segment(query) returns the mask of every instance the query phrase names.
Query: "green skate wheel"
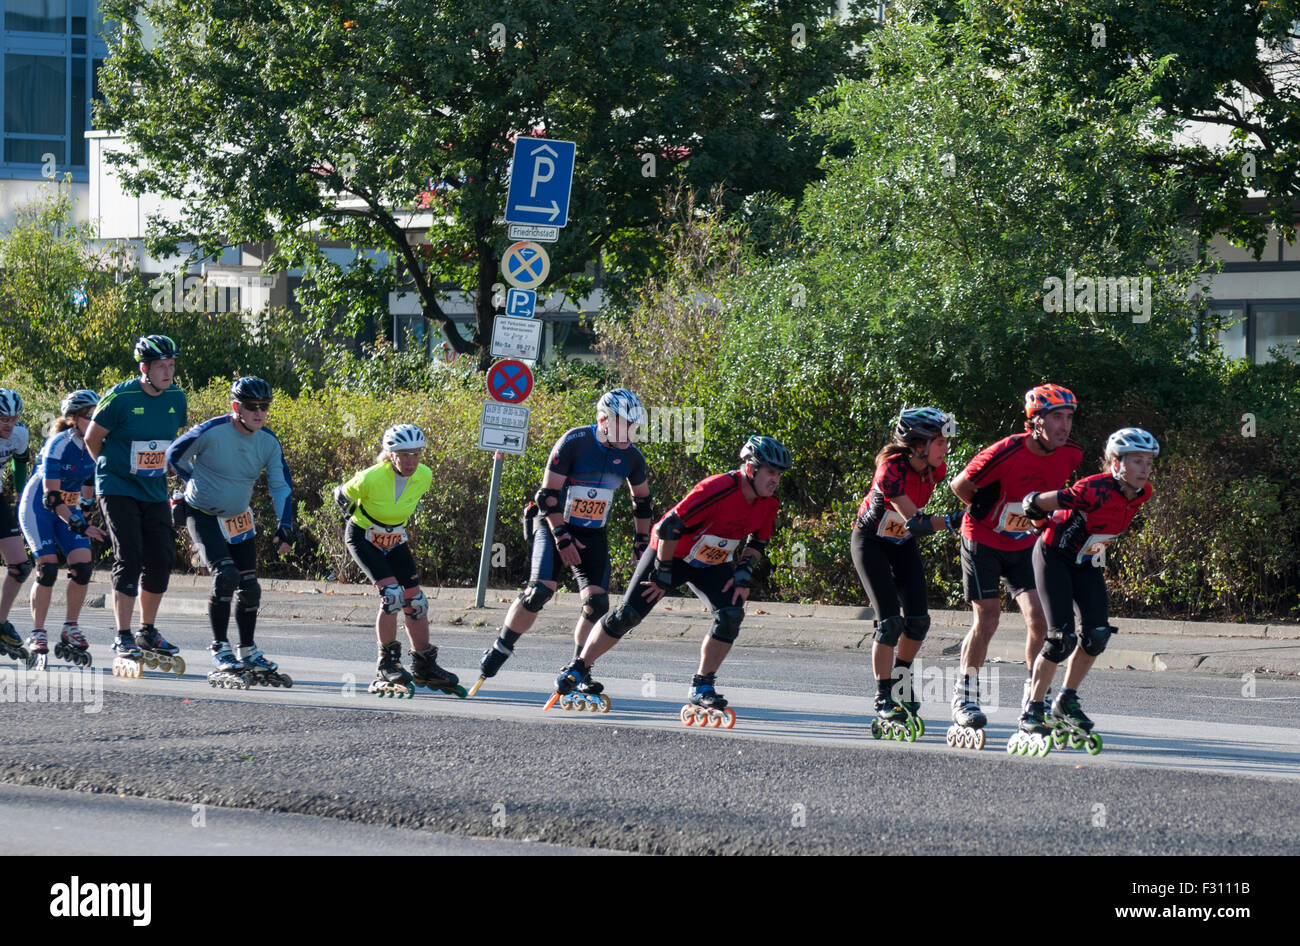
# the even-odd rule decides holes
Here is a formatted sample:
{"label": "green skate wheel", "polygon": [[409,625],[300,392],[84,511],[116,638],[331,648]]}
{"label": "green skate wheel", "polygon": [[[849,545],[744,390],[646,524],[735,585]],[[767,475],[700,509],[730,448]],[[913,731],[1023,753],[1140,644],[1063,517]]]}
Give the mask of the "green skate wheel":
{"label": "green skate wheel", "polygon": [[1053,746],[1058,749],[1064,749],[1067,744],[1067,734],[1063,731],[1059,729],[1053,729],[1051,736]]}
{"label": "green skate wheel", "polygon": [[882,731],[878,720],[873,719],[871,722],[871,733],[874,739],[878,740],[882,738]]}
{"label": "green skate wheel", "polygon": [[903,728],[900,735],[903,740],[909,743],[915,742],[919,737],[918,727],[915,725],[915,721],[908,721],[903,724]]}
{"label": "green skate wheel", "polygon": [[1095,756],[1102,751],[1102,739],[1098,733],[1090,733],[1086,741],[1085,747],[1088,754]]}
{"label": "green skate wheel", "polygon": [[925,721],[919,716],[914,716],[914,723],[916,730],[916,734],[918,738],[925,735]]}
{"label": "green skate wheel", "polygon": [[1006,748],[1006,753],[1012,755],[1017,754],[1018,748],[1018,744],[1015,735],[1008,741]]}
{"label": "green skate wheel", "polygon": [[1085,743],[1084,738],[1073,732],[1071,732],[1068,737],[1068,744],[1070,748],[1075,749],[1083,748]]}
{"label": "green skate wheel", "polygon": [[1046,757],[1049,753],[1051,749],[1051,742],[1045,737],[1041,737],[1037,753],[1039,757]]}
{"label": "green skate wheel", "polygon": [[460,685],[456,685],[448,692],[455,695],[458,699],[463,699],[467,698],[468,692],[466,688]]}

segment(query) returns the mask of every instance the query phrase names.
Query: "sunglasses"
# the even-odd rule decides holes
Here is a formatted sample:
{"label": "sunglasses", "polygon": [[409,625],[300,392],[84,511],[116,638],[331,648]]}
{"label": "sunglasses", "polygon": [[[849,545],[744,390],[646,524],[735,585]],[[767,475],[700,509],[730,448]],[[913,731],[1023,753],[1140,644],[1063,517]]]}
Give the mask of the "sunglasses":
{"label": "sunglasses", "polygon": [[242,407],[248,410],[253,411],[265,412],[269,410],[271,402],[267,401],[249,401],[247,402],[240,402]]}

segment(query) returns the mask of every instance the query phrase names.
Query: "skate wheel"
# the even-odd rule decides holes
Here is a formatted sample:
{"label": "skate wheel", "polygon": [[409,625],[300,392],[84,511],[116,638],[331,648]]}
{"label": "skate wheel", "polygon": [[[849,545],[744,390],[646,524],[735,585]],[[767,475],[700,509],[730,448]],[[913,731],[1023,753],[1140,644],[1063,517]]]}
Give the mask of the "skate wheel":
{"label": "skate wheel", "polygon": [[974,738],[973,733],[968,729],[964,729],[961,734],[961,743],[963,748],[973,748],[974,744]]}
{"label": "skate wheel", "polygon": [[582,712],[587,709],[587,704],[585,700],[580,699],[573,701],[573,708],[575,711]]}
{"label": "skate wheel", "polygon": [[468,692],[464,686],[456,685],[446,692],[456,695],[455,696],[460,699],[466,699],[468,696]]}
{"label": "skate wheel", "polygon": [[683,725],[688,727],[693,724],[694,714],[694,710],[692,706],[688,704],[682,706],[679,712],[679,717]]}
{"label": "skate wheel", "polygon": [[925,732],[925,721],[919,716],[915,716],[913,719],[917,738],[924,736]]}
{"label": "skate wheel", "polygon": [[1053,746],[1058,749],[1064,749],[1067,744],[1067,734],[1063,731],[1059,729],[1053,729],[1051,736]]}
{"label": "skate wheel", "polygon": [[956,747],[956,740],[954,732],[952,728],[949,728],[945,735],[945,741],[947,746],[952,747]]}
{"label": "skate wheel", "polygon": [[1090,733],[1087,738],[1085,747],[1088,754],[1095,756],[1102,751],[1102,739],[1098,733]]}
{"label": "skate wheel", "polygon": [[172,672],[182,676],[186,669],[186,662],[181,656],[174,656],[172,659]]}
{"label": "skate wheel", "polygon": [[1075,749],[1084,748],[1085,740],[1076,733],[1071,732],[1068,737],[1068,744],[1070,748]]}
{"label": "skate wheel", "polygon": [[978,751],[984,749],[986,742],[986,736],[984,730],[982,729],[976,731],[975,743],[973,748]]}
{"label": "skate wheel", "polygon": [[914,725],[911,721],[906,721],[901,724],[899,738],[903,741],[910,743],[915,742],[919,735]]}
{"label": "skate wheel", "polygon": [[708,724],[710,728],[719,728],[723,720],[723,715],[721,710],[710,710],[708,717]]}
{"label": "skate wheel", "polygon": [[612,706],[612,704],[608,696],[602,693],[597,696],[600,702],[600,706],[599,711],[603,713],[608,713]]}
{"label": "skate wheel", "polygon": [[1006,753],[1013,755],[1018,753],[1018,745],[1017,734],[1015,734],[1009,740],[1006,746]]}
{"label": "skate wheel", "polygon": [[722,728],[729,730],[733,728],[736,722],[736,713],[732,708],[728,707],[722,710],[724,718],[722,724]]}
{"label": "skate wheel", "polygon": [[142,659],[143,664],[149,669],[154,669],[158,666],[158,661],[156,657],[150,654],[146,654]]}
{"label": "skate wheel", "polygon": [[870,728],[873,738],[878,740],[882,738],[882,731],[878,720],[872,718]]}

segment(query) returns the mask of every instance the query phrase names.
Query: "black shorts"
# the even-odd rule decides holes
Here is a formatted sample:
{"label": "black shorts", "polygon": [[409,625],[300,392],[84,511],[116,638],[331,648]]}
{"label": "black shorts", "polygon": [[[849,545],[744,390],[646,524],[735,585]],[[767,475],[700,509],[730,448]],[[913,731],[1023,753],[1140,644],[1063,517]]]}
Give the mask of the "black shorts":
{"label": "black shorts", "polygon": [[419,588],[418,571],[408,544],[404,542],[385,553],[365,538],[366,530],[349,521],[345,531],[345,543],[354,560],[371,581],[376,584],[395,578],[403,588]]}
{"label": "black shorts", "polygon": [[918,542],[915,538],[899,545],[882,539],[855,525],[851,531],[850,542],[851,556],[859,578],[870,600],[877,621],[890,617],[906,616],[917,617],[929,614],[924,573]]}
{"label": "black shorts", "polygon": [[215,516],[204,513],[187,505],[186,510],[188,532],[206,567],[213,573],[217,563],[226,558],[230,559],[241,572],[255,571],[256,565],[256,543],[252,538],[232,545],[226,539]]}
{"label": "black shorts", "polygon": [[[723,607],[731,606],[734,589],[729,589],[724,593],[722,589],[734,576],[735,564],[730,562],[708,567],[698,567],[688,564],[683,559],[675,559],[673,565],[673,591],[685,584],[713,613]],[[651,603],[644,596],[646,589],[641,583],[649,580],[656,567],[656,551],[652,547],[646,551],[638,562],[619,607],[633,612],[643,620],[663,598]]]}
{"label": "black shorts", "polygon": [[1001,550],[962,537],[960,557],[963,576],[963,587],[968,601],[982,600],[999,597],[999,580],[1004,579],[1013,598],[1027,591],[1032,591],[1036,589],[1031,547],[1020,550]]}
{"label": "black shorts", "polygon": [[[608,591],[611,575],[611,567],[607,533],[605,529],[592,529],[569,526],[570,535],[585,546],[579,550],[580,563],[570,568],[581,591],[592,584]],[[530,580],[562,582],[559,572],[563,565],[554,544],[554,538],[547,524],[539,521],[533,539]]]}
{"label": "black shorts", "polygon": [[166,591],[175,557],[175,534],[170,507],[168,501],[151,502],[124,495],[110,494],[99,496],[100,507],[113,550],[112,583],[116,591],[134,598],[140,590],[160,595]]}
{"label": "black shorts", "polygon": [[1082,628],[1090,629],[1108,626],[1108,607],[1107,592],[1102,568],[1090,563],[1076,564],[1070,556],[1039,541],[1032,548],[1032,562],[1039,592],[1049,628],[1059,628],[1068,632],[1075,631],[1075,607],[1077,604]]}
{"label": "black shorts", "polygon": [[0,489],[0,540],[15,537],[20,537],[22,533],[8,496],[4,491]]}

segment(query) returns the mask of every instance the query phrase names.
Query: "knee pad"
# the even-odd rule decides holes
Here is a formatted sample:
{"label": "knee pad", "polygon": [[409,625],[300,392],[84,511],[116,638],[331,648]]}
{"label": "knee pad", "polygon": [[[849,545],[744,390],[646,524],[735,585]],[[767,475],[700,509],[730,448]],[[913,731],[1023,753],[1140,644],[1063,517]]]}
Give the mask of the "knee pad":
{"label": "knee pad", "polygon": [[1081,633],[1080,644],[1086,654],[1093,657],[1099,656],[1106,648],[1110,635],[1119,629],[1112,626],[1103,626],[1094,628],[1084,628]]}
{"label": "knee pad", "polygon": [[33,564],[30,557],[20,563],[8,565],[8,575],[21,585],[33,571]]}
{"label": "knee pad", "polygon": [[620,607],[602,619],[601,626],[605,633],[618,640],[641,622],[642,618],[635,612],[628,608]]}
{"label": "knee pad", "polygon": [[425,618],[428,612],[428,600],[421,589],[417,589],[415,594],[406,600],[405,609],[407,615],[414,620],[419,620]]}
{"label": "knee pad", "polygon": [[237,567],[230,558],[220,559],[212,568],[214,581],[212,600],[224,603],[230,602],[240,581],[240,573]]}
{"label": "knee pad", "polygon": [[84,586],[89,584],[93,573],[94,567],[92,562],[82,562],[69,565],[67,576],[72,583]]}
{"label": "knee pad", "polygon": [[904,618],[897,616],[892,616],[876,622],[876,629],[873,635],[873,640],[886,646],[892,647],[896,645],[906,626]]}
{"label": "knee pad", "polygon": [[384,613],[395,614],[403,610],[405,603],[403,589],[396,583],[383,586],[379,590],[381,601],[381,606]]}
{"label": "knee pad", "polygon": [[540,581],[530,581],[525,590],[521,592],[518,599],[526,611],[533,613],[539,613],[555,592]]}
{"label": "knee pad", "polygon": [[931,625],[931,617],[927,615],[909,616],[904,617],[905,625],[904,634],[908,639],[920,642],[924,640]]}
{"label": "knee pad", "polygon": [[1044,644],[1040,653],[1048,661],[1058,664],[1067,658],[1073,651],[1077,642],[1077,637],[1072,626],[1063,628],[1051,627],[1047,630]]}
{"label": "knee pad", "polygon": [[729,606],[718,609],[715,613],[713,626],[709,636],[713,639],[730,644],[734,642],[738,636],[741,623],[744,617],[744,608],[740,606]]}
{"label": "knee pad", "polygon": [[255,573],[241,573],[237,590],[239,597],[239,610],[255,612],[259,610],[261,595],[261,587]]}
{"label": "knee pad", "polygon": [[37,584],[44,587],[53,587],[57,578],[58,568],[57,563],[38,563],[36,567],[37,575]]}
{"label": "knee pad", "polygon": [[592,594],[584,601],[582,611],[584,616],[593,623],[598,622],[609,610],[609,595],[606,593]]}

